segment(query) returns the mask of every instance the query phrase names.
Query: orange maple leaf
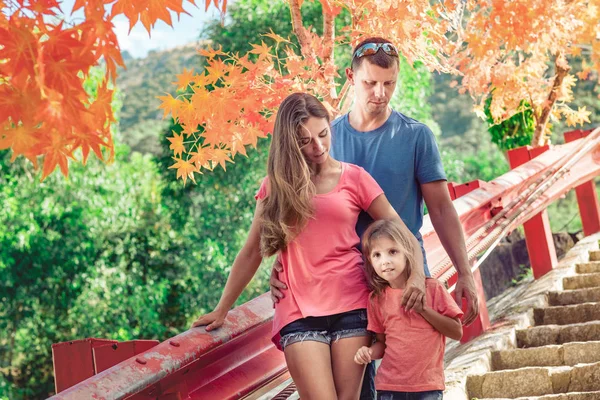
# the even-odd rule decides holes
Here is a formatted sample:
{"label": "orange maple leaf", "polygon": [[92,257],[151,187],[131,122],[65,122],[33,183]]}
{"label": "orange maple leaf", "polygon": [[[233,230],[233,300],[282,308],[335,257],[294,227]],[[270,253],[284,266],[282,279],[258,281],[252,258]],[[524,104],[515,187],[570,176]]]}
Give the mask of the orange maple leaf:
{"label": "orange maple leaf", "polygon": [[12,148],[13,152],[11,159],[11,162],[15,160],[17,156],[25,153],[32,147],[37,144],[38,140],[35,129],[31,127],[22,125],[15,127],[8,125],[0,133],[0,150]]}
{"label": "orange maple leaf", "polygon": [[171,83],[177,86],[177,90],[184,90],[191,84],[189,83],[194,83],[195,81],[194,69],[186,70],[188,69],[184,68],[182,73],[177,75],[176,74],[177,80],[177,82],[173,82]]}
{"label": "orange maple leaf", "polygon": [[166,138],[171,142],[169,148],[174,151],[175,156],[181,156],[182,152],[186,151],[185,150],[185,147],[183,143],[184,137],[183,139],[183,134],[178,135],[175,131],[172,131],[174,136],[170,138]]}
{"label": "orange maple leaf", "polygon": [[167,93],[165,96],[155,96],[162,101],[158,108],[164,110],[163,119],[170,114],[171,114],[173,118],[178,118],[179,112],[181,105],[181,100],[172,97],[172,95]]}
{"label": "orange maple leaf", "polygon": [[189,153],[191,157],[187,160],[194,164],[198,169],[203,168],[209,168],[208,162],[210,156],[208,147],[197,147],[197,151],[193,151]]}
{"label": "orange maple leaf", "polygon": [[252,44],[253,49],[248,53],[250,53],[259,55],[259,60],[262,59],[270,59],[274,56],[271,53],[271,51],[272,47],[266,45],[263,40],[260,45]]}
{"label": "orange maple leaf", "polygon": [[207,49],[198,49],[197,52],[202,56],[208,59],[212,59],[219,55],[221,56],[225,56],[227,54],[222,51],[222,47],[220,45],[218,49],[214,49],[210,46],[209,45]]}
{"label": "orange maple leaf", "polygon": [[210,158],[212,163],[213,169],[216,165],[220,165],[226,171],[226,162],[233,162],[229,156],[230,153],[228,149],[222,148],[214,148],[210,150]]}
{"label": "orange maple leaf", "polygon": [[286,39],[279,35],[274,33],[272,29],[273,28],[271,28],[269,33],[261,35],[267,37],[268,37],[274,40],[275,40],[276,44],[278,45],[283,42],[291,43],[290,42],[289,38],[287,39]]}
{"label": "orange maple leaf", "polygon": [[587,67],[585,69],[576,73],[577,77],[581,80],[587,80],[590,74],[591,70],[591,68]]}
{"label": "orange maple leaf", "polygon": [[67,141],[57,129],[53,129],[48,134],[44,136],[34,148],[40,149],[44,157],[43,171],[41,180],[43,181],[47,176],[53,172],[57,165],[59,166],[62,173],[65,177],[68,177],[68,158],[74,159],[71,149]]}
{"label": "orange maple leaf", "polygon": [[169,169],[177,169],[177,179],[182,178],[185,186],[188,177],[195,183],[194,173],[196,172],[200,173],[198,168],[188,161],[178,158],[172,157],[177,162],[169,167]]}

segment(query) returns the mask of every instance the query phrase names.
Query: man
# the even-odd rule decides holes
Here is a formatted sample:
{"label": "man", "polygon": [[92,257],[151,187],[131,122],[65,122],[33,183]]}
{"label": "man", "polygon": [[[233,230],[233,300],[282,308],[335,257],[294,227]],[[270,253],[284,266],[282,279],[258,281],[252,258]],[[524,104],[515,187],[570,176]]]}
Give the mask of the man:
{"label": "man", "polygon": [[[391,109],[389,103],[396,86],[399,69],[399,56],[397,50],[388,40],[381,38],[369,38],[358,44],[354,49],[351,67],[346,69],[346,77],[354,87],[355,101],[350,113],[340,117],[332,123],[333,139],[332,154],[337,160],[357,164],[369,172],[380,185],[389,201],[424,248],[419,230],[422,226],[424,200],[436,233],[458,272],[458,279],[455,292],[455,298],[459,306],[465,297],[468,307],[462,324],[469,325],[478,316],[478,303],[475,285],[468,261],[462,228],[447,189],[446,178],[433,134],[427,126]],[[423,301],[425,291],[424,282],[418,282],[405,291],[403,303],[410,310],[416,302]],[[271,279],[272,296],[275,302],[284,295],[280,289],[285,289],[283,283],[277,280],[277,271],[280,267],[276,262]],[[367,377],[361,398],[372,398],[374,393],[365,393],[365,387],[374,392],[372,380],[373,372],[372,367],[367,369]],[[357,232],[360,236],[371,221],[366,213],[358,219]],[[425,275],[429,275],[424,249]]]}

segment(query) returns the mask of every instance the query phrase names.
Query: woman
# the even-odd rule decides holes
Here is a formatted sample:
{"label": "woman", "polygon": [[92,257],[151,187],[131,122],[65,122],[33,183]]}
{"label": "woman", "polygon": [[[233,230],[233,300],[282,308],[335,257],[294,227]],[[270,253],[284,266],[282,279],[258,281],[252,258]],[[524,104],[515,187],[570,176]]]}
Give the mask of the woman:
{"label": "woman", "polygon": [[[364,210],[374,219],[400,219],[373,178],[360,167],[335,160],[329,154],[331,135],[328,112],[318,99],[308,94],[297,93],[289,96],[282,103],[277,114],[268,162],[268,174],[256,195],[257,207],[247,240],[235,260],[220,301],[214,311],[197,319],[192,326],[207,325],[208,332],[221,326],[230,308],[254,275],[264,257],[277,254],[283,267],[282,280],[288,287],[290,294],[276,304],[273,326],[273,340],[284,352],[289,371],[303,400],[358,399],[364,366],[356,364],[353,359],[358,349],[371,344],[371,335],[367,330],[366,309],[369,291],[364,274],[362,257],[356,246],[359,242],[355,227],[359,213]],[[414,275],[413,279],[425,280],[421,272]],[[422,253],[416,252],[414,257],[422,261]],[[414,237],[416,249],[420,248]]]}

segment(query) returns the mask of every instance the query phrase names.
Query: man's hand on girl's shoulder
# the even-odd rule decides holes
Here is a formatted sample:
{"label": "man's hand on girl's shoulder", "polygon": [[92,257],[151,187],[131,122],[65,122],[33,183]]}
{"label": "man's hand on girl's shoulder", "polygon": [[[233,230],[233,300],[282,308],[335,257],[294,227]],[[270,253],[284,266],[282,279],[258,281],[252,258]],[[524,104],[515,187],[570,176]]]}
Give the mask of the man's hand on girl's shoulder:
{"label": "man's hand on girl's shoulder", "polygon": [[426,288],[425,284],[425,280],[424,276],[413,273],[407,282],[406,287],[403,294],[402,301],[402,305],[406,311],[417,310],[415,309],[419,304],[423,306],[425,299]]}

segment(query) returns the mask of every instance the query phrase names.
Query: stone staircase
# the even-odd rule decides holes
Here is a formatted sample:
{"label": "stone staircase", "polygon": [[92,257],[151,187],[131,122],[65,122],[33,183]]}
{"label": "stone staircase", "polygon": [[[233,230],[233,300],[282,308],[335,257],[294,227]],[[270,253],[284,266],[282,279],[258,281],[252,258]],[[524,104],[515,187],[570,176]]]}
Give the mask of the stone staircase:
{"label": "stone staircase", "polygon": [[562,291],[549,292],[547,296],[548,306],[533,309],[534,326],[516,331],[516,349],[493,351],[491,355],[491,372],[469,375],[466,382],[466,388],[469,399],[520,399],[600,400],[600,250],[589,251],[589,262],[576,264],[575,275],[562,277]]}

